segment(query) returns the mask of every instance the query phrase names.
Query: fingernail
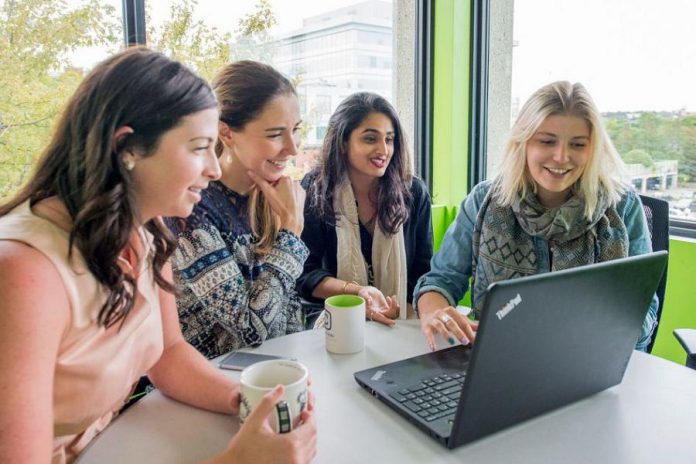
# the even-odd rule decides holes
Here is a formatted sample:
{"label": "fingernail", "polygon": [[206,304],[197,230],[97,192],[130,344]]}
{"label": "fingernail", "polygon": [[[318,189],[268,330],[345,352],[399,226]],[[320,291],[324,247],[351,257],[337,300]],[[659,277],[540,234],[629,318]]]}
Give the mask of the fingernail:
{"label": "fingernail", "polygon": [[470,342],[468,338],[467,338],[465,334],[464,337],[463,335],[460,341],[462,345],[468,345]]}

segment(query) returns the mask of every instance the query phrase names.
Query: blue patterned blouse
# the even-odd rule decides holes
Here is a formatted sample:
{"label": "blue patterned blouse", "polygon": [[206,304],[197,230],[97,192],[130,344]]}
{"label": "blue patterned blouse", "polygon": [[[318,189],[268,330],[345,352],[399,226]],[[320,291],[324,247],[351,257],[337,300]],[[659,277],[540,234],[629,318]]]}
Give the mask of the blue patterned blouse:
{"label": "blue patterned blouse", "polygon": [[295,289],[295,282],[302,272],[308,253],[307,248],[297,235],[285,229],[281,230],[270,253],[259,257],[253,252],[255,240],[251,233],[247,211],[248,198],[229,189],[220,182],[212,182],[189,217],[185,219],[169,218],[164,221],[178,238],[178,247],[171,259],[175,280],[183,292],[176,299],[184,338],[210,359],[229,351],[249,346],[257,346],[267,339],[303,330],[303,319],[300,301]]}

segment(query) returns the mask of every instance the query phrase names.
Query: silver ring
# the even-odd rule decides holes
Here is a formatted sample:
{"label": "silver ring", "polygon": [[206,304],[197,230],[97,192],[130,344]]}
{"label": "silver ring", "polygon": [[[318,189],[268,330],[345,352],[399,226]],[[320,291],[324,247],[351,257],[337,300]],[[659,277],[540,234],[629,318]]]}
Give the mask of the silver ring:
{"label": "silver ring", "polygon": [[446,325],[449,321],[453,320],[454,319],[450,316],[446,314],[443,315],[439,317],[439,318],[442,323]]}

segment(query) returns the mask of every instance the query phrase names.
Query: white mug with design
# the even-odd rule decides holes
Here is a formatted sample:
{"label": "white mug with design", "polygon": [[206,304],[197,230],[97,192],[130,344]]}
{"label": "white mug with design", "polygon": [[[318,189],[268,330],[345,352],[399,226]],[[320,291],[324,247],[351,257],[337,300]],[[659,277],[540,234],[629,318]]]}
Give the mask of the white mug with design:
{"label": "white mug with design", "polygon": [[325,300],[325,343],[327,351],[339,354],[350,354],[363,351],[365,343],[365,315],[366,307],[364,298],[354,295],[336,295]]}
{"label": "white mug with design", "polygon": [[265,394],[271,391],[279,384],[285,385],[285,393],[277,404],[271,424],[273,430],[277,433],[285,433],[291,431],[294,424],[306,407],[308,399],[308,371],[306,367],[297,361],[282,359],[274,359],[253,364],[242,371],[240,379],[240,409],[239,413],[240,421],[243,423]]}

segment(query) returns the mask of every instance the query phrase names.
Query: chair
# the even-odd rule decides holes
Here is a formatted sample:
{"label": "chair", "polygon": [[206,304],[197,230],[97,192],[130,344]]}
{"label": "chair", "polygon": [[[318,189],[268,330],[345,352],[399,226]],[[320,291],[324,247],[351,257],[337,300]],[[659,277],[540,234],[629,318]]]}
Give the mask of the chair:
{"label": "chair", "polygon": [[[664,250],[669,251],[669,202],[648,196],[640,195],[640,197],[648,224],[648,229],[650,233],[653,251],[657,251]],[[659,301],[657,313],[657,318],[658,326],[660,320],[664,303],[667,274],[667,269],[666,267],[664,273],[656,291]],[[651,352],[657,335],[657,328],[646,351]]]}
{"label": "chair", "polygon": [[675,329],[673,333],[684,349],[687,353],[686,366],[693,369],[696,369],[696,329]]}

